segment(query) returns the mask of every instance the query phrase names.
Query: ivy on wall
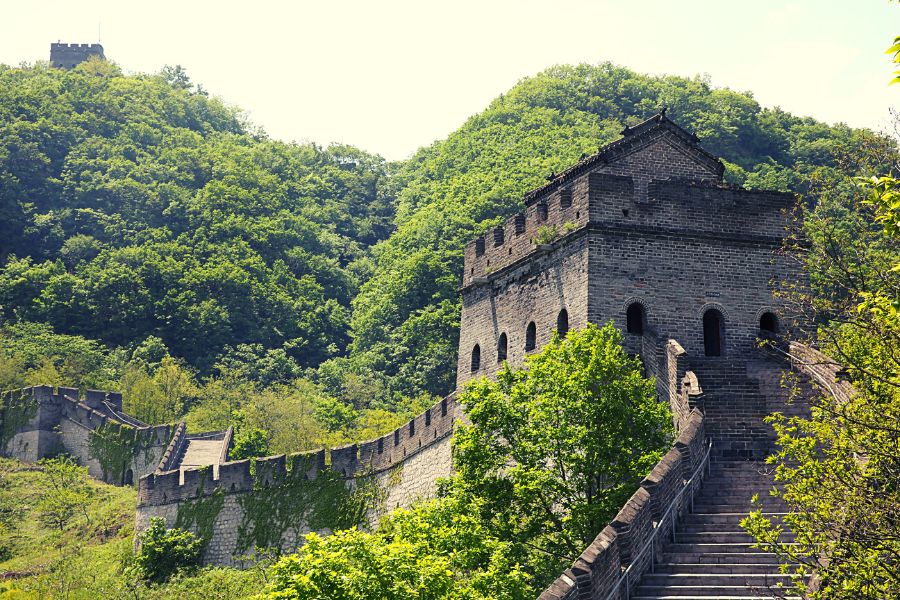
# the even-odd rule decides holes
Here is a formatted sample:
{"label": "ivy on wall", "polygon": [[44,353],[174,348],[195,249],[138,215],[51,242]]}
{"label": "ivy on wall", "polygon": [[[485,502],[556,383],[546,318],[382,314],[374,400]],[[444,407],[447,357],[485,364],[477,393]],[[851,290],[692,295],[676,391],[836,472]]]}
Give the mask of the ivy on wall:
{"label": "ivy on wall", "polygon": [[224,505],[225,493],[223,489],[218,487],[208,496],[203,495],[203,483],[206,479],[206,470],[212,467],[201,467],[199,498],[179,503],[174,527],[194,531],[202,540],[204,547],[211,541],[214,531],[214,524]]}
{"label": "ivy on wall", "polygon": [[18,390],[7,395],[3,395],[0,404],[0,450],[5,449],[6,444],[32,419],[37,415],[39,406],[38,401],[30,392],[30,390]]}
{"label": "ivy on wall", "polygon": [[310,465],[299,459],[283,480],[273,481],[269,487],[257,487],[236,497],[243,514],[238,530],[237,553],[260,549],[282,549],[285,534],[293,530],[294,540],[289,540],[291,547],[299,547],[303,524],[311,531],[347,529],[364,523],[369,510],[384,495],[373,477],[358,478],[355,482],[348,481],[340,474],[329,468],[319,472],[314,479],[308,479],[305,475]]}
{"label": "ivy on wall", "polygon": [[104,480],[111,483],[119,484],[123,482],[125,471],[132,463],[134,457],[140,450],[145,448],[144,440],[133,427],[125,424],[106,422],[90,432],[88,442],[88,453],[90,458],[97,460],[102,471]]}

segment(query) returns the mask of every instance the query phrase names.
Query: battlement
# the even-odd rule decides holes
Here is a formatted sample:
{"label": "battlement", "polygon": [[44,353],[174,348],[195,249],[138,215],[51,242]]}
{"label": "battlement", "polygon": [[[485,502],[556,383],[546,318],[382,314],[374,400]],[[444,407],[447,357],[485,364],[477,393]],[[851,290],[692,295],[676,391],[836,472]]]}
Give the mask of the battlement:
{"label": "battlement", "polygon": [[100,43],[95,44],[91,43],[51,43],[51,50],[63,50],[67,49],[72,50],[89,50],[103,52],[103,47]]}
{"label": "battlement", "polygon": [[465,247],[464,258],[463,288],[486,283],[491,275],[530,256],[547,252],[564,238],[585,226],[588,221],[588,190],[586,182],[580,181],[553,192],[526,206],[524,211],[507,220],[501,225],[491,229],[481,236],[470,241]]}
{"label": "battlement", "polygon": [[[315,451],[220,463],[217,470],[210,467],[196,467],[151,473],[141,478],[138,485],[138,506],[153,506],[185,501],[212,494],[217,489],[229,494],[246,492],[281,485],[294,479],[314,480],[326,467],[348,479],[376,474],[394,467],[424,448],[443,440],[452,433],[453,423],[461,414],[461,409],[453,396],[448,396],[395,431],[374,440],[334,448],[329,451],[321,449]],[[175,453],[174,446],[170,444],[170,449]]]}
{"label": "battlement", "polygon": [[785,235],[784,211],[793,207],[794,197],[788,193],[748,190],[722,183],[723,164],[699,146],[697,139],[660,114],[623,132],[623,138],[604,147],[595,155],[585,158],[559,175],[551,174],[550,182],[525,194],[523,211],[468,243],[465,248],[462,289],[489,283],[499,271],[559,247],[567,237],[586,228],[618,234],[701,236],[775,243]]}

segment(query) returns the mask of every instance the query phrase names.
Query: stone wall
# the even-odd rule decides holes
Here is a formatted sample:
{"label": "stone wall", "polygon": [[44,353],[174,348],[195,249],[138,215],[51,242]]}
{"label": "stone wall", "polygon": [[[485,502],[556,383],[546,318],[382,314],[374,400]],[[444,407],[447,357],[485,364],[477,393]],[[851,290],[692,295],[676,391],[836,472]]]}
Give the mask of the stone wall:
{"label": "stone wall", "polygon": [[36,462],[42,458],[63,453],[69,454],[88,469],[90,476],[115,485],[132,484],[140,477],[155,470],[170,440],[174,428],[170,425],[147,426],[134,419],[121,414],[121,394],[88,389],[82,399],[77,388],[37,386],[4,393],[0,416],[0,431],[4,431],[2,449],[3,454],[28,462]]}
{"label": "stone wall", "polygon": [[[144,531],[152,517],[162,517],[168,527],[183,527],[196,532],[207,540],[202,561],[207,564],[243,566],[258,546],[283,552],[295,551],[302,544],[304,535],[312,531],[323,533],[363,522],[373,526],[384,515],[397,508],[411,506],[415,501],[435,496],[437,479],[451,475],[452,468],[450,442],[454,422],[463,415],[454,397],[449,396],[396,430],[375,440],[312,452],[222,463],[218,469],[200,468],[155,472],[141,478],[138,486],[137,531]],[[354,494],[365,493],[371,503],[360,513],[347,513],[358,507]]]}
{"label": "stone wall", "polygon": [[[534,252],[527,261],[515,264],[489,282],[477,285],[471,284],[463,293],[460,333],[460,348],[457,371],[457,389],[471,378],[496,375],[504,360],[497,352],[502,335],[506,336],[506,359],[512,367],[523,367],[525,356],[532,351],[526,349],[526,340],[529,323],[535,323],[535,350],[545,345],[556,331],[561,311],[566,310],[568,328],[575,329],[584,327],[588,320],[587,238],[582,230],[572,232]],[[480,352],[480,368],[472,370],[472,352],[477,345]]]}

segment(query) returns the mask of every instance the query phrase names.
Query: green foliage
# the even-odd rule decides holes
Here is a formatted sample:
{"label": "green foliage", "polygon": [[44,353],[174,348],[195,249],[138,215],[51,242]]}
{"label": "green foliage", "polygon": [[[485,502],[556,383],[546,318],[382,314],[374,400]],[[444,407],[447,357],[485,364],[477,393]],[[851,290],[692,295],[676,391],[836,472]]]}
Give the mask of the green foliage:
{"label": "green foliage", "polygon": [[47,384],[52,385],[79,386],[95,389],[111,389],[121,374],[121,353],[111,352],[101,344],[83,337],[56,333],[47,324],[33,323],[11,323],[0,326],[0,388],[5,390],[33,385]]}
{"label": "green foliage", "polygon": [[538,245],[543,245],[550,244],[559,237],[559,231],[555,225],[545,225],[538,228],[537,232],[534,239],[534,243]]}
{"label": "green foliage", "polygon": [[240,429],[234,436],[234,443],[232,448],[229,453],[229,460],[233,461],[256,457],[262,457],[271,455],[269,448],[266,432],[258,429]]}
{"label": "green foliage", "polygon": [[39,518],[38,507],[43,499],[56,493],[46,480],[45,471],[13,460],[0,458],[0,572],[16,572],[22,576],[0,582],[0,598],[98,598],[121,600],[138,598],[150,600],[181,600],[185,598],[218,598],[226,600],[250,597],[262,590],[265,584],[267,561],[245,571],[223,568],[207,568],[178,573],[165,583],[143,581],[135,571],[133,550],[136,495],[133,488],[105,485],[85,476],[81,481],[90,491],[91,501],[85,505],[88,517],[77,513],[63,531]]}
{"label": "green foliage", "polygon": [[303,475],[310,466],[300,459],[282,482],[273,482],[272,486],[255,489],[237,497],[237,501],[243,511],[244,519],[238,527],[237,552],[242,552],[263,550],[280,552],[284,535],[293,532],[295,539],[286,541],[295,546],[299,545],[302,532],[296,528],[300,524],[306,524],[312,531],[344,529],[360,525],[364,517],[370,490],[366,488],[354,489],[347,484],[342,475],[328,469],[318,473],[315,479],[308,480]]}
{"label": "green foliage", "polygon": [[[811,243],[803,251],[813,288],[812,293],[794,290],[791,295],[795,305],[806,309],[810,317],[824,323],[818,330],[823,348],[844,366],[856,392],[849,397],[827,393],[813,400],[811,419],[774,414],[770,419],[778,435],[779,450],[770,459],[776,466],[776,478],[784,487],[772,493],[785,499],[792,510],[778,523],[756,511],[742,523],[761,546],[779,555],[786,564],[796,564],[795,572],[816,575],[818,588],[807,596],[813,599],[880,599],[900,596],[900,530],[897,511],[900,506],[900,367],[900,321],[897,317],[900,298],[900,230],[897,226],[896,181],[887,176],[869,180],[865,199],[852,189],[828,193],[805,222]],[[796,533],[796,544],[788,544],[779,539],[783,531]]]}
{"label": "green foliage", "polygon": [[[214,523],[224,505],[225,491],[221,488],[216,488],[212,494],[195,499],[179,502],[175,524],[175,528],[188,530],[193,528],[204,546],[211,541],[214,531]],[[199,480],[204,481],[204,475]]]}
{"label": "green foliage", "polygon": [[570,333],[563,341],[557,337],[539,353],[528,358],[526,370],[503,369],[494,381],[483,379],[471,383],[460,397],[471,423],[458,426],[453,439],[454,466],[453,493],[461,495],[497,538],[516,543],[523,553],[519,558],[540,581],[545,581],[574,560],[624,504],[672,441],[672,420],[667,405],[657,402],[654,383],[642,376],[640,362],[624,353],[621,334],[611,323],[599,328],[590,324],[583,330]]}
{"label": "green foliage", "polygon": [[109,421],[89,432],[88,451],[90,457],[98,461],[105,481],[118,484],[124,481],[124,474],[138,453],[147,448],[147,441],[142,438],[134,428],[126,424],[116,423]]}
{"label": "green foliage", "polygon": [[393,204],[381,181],[389,174],[383,160],[347,146],[322,147],[275,142],[249,130],[241,115],[192,85],[181,67],[168,68],[158,76],[123,76],[118,69],[100,61],[69,71],[42,66],[0,69],[0,240],[0,313],[4,318],[45,322],[61,333],[82,335],[116,346],[133,346],[152,335],[162,340],[174,355],[206,375],[227,349],[246,345],[280,352],[303,367],[315,365],[346,347],[349,303],[367,269],[368,248],[392,230]]}
{"label": "green foliage", "polygon": [[51,459],[43,459],[38,463],[42,470],[48,493],[41,499],[36,508],[39,516],[43,521],[63,531],[76,515],[83,516],[89,523],[90,519],[88,508],[93,496],[93,490],[87,483],[88,475],[87,468],[78,465],[71,457],[64,456]]}
{"label": "green foliage", "polygon": [[667,405],[656,402],[654,383],[640,376],[640,362],[627,356],[621,347],[622,337],[613,326],[592,326],[556,340],[528,359],[524,370],[503,370],[496,382],[483,379],[471,383],[460,397],[471,423],[457,425],[453,442],[455,476],[442,484],[441,498],[398,511],[383,519],[376,532],[344,531],[327,538],[311,535],[297,554],[284,558],[274,567],[265,598],[432,598],[437,599],[532,598],[566,568],[616,513],[672,440],[672,424]]}
{"label": "green foliage", "polygon": [[140,535],[140,549],[135,558],[135,565],[146,579],[157,582],[166,580],[178,571],[194,569],[199,565],[203,541],[199,539],[193,533],[178,528],[166,529],[164,520],[158,517],[152,517],[148,526]]}
{"label": "green foliage", "polygon": [[521,600],[534,597],[534,590],[529,587],[529,578],[510,558],[506,545],[491,538],[478,521],[447,501],[432,501],[408,510],[399,510],[386,519],[377,533],[367,533],[356,530],[341,531],[325,538],[310,533],[306,538],[306,543],[297,554],[286,557],[274,566],[271,573],[272,579],[263,597],[271,600],[293,598],[336,598],[351,600],[420,598],[430,600],[475,599]]}
{"label": "green foliage", "polygon": [[24,394],[18,391],[11,391],[10,395],[0,397],[0,448],[5,448],[7,444],[20,429],[36,416],[39,408],[37,400],[29,394]]}

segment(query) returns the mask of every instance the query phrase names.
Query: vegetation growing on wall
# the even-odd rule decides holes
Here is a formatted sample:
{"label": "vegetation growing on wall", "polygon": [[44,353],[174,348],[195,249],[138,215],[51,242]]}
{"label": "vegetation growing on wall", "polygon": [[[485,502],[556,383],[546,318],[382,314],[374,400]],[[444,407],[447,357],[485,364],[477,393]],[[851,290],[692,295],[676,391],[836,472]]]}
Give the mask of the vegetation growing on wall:
{"label": "vegetation growing on wall", "polygon": [[[174,527],[194,531],[201,540],[204,547],[210,542],[213,536],[215,522],[224,505],[225,499],[225,492],[221,487],[217,487],[210,495],[204,495],[202,486],[200,492],[200,497],[192,500],[186,500],[179,503]],[[211,467],[200,467],[200,474],[201,487],[206,478],[206,471]]]}
{"label": "vegetation growing on wall", "polygon": [[89,432],[88,445],[89,458],[96,459],[101,468],[104,480],[113,483],[121,483],[124,479],[124,473],[130,467],[135,456],[142,450],[147,450],[147,443],[135,428],[125,424],[107,422]]}
{"label": "vegetation growing on wall", "polygon": [[0,397],[0,451],[2,451],[17,432],[36,416],[39,408],[38,400],[30,394],[23,393],[19,391],[12,391],[9,396],[5,394]]}
{"label": "vegetation growing on wall", "polygon": [[300,530],[299,526],[306,526],[312,531],[344,529],[360,525],[366,513],[364,507],[366,499],[348,482],[340,474],[328,469],[319,472],[314,479],[307,479],[304,475],[305,469],[294,468],[282,481],[274,481],[267,487],[259,487],[235,497],[243,515],[238,531],[237,553],[265,549],[282,549],[284,535],[292,531],[296,538],[287,545],[295,547],[300,545],[300,540],[305,531]]}

